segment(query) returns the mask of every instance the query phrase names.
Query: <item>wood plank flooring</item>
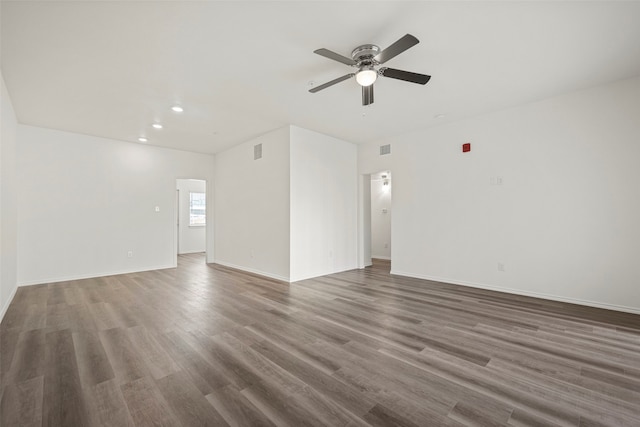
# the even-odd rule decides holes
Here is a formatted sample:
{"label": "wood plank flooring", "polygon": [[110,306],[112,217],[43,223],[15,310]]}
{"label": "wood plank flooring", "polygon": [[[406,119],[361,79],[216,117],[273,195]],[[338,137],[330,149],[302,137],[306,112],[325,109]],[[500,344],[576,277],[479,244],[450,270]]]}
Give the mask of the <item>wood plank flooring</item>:
{"label": "wood plank flooring", "polygon": [[19,288],[0,327],[0,425],[5,426],[420,426],[502,425],[519,426],[640,426],[640,316],[389,275],[387,263],[377,263],[372,267],[289,284],[218,266],[205,265],[202,254],[179,256],[179,268]]}

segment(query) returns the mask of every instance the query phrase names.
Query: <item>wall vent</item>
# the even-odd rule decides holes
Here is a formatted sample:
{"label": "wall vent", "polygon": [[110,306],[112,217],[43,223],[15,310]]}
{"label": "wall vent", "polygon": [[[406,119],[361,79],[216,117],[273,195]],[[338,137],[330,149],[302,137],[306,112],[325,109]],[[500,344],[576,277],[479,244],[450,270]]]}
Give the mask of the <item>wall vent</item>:
{"label": "wall vent", "polygon": [[254,146],[254,160],[257,160],[262,158],[262,144],[258,144]]}
{"label": "wall vent", "polygon": [[384,145],[380,146],[380,155],[386,155],[391,153],[391,148],[390,144],[386,144],[388,145]]}

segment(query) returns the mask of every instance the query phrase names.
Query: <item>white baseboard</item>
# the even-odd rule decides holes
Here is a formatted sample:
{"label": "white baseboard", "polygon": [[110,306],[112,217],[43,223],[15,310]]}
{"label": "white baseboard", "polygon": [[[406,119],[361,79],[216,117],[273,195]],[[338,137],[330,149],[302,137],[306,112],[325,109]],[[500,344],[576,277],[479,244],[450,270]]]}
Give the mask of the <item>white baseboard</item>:
{"label": "white baseboard", "polygon": [[214,260],[213,263],[232,268],[263,276],[285,282],[290,282],[289,278],[271,273],[266,272],[255,269],[249,268],[245,266],[239,266],[234,264],[219,260]]}
{"label": "white baseboard", "polygon": [[438,277],[429,276],[392,270],[389,274],[415,278],[439,282],[476,288],[501,292],[518,295],[544,299],[549,300],[574,304],[617,311],[635,314],[640,314],[640,308],[612,304],[572,298],[549,294],[495,286]]}
{"label": "white baseboard", "polygon": [[391,258],[391,257],[384,256],[372,255],[371,257],[372,259],[389,260],[390,262]]}
{"label": "white baseboard", "polygon": [[296,277],[295,280],[291,278],[290,282],[295,282],[314,278],[329,275],[352,270],[359,268],[359,267],[354,266],[350,266],[339,270],[333,271],[328,271],[320,273],[316,273],[299,277]]}
{"label": "white baseboard", "polygon": [[10,295],[7,301],[2,308],[0,312],[0,321],[1,323],[12,301],[15,296],[17,290],[17,286],[15,286]]}
{"label": "white baseboard", "polygon": [[21,282],[17,286],[30,286],[34,285],[54,283],[94,278],[126,274],[137,273],[148,271],[174,268],[177,266],[168,264],[170,265],[164,265],[152,267],[145,267],[141,269],[126,270],[122,270],[98,273],[91,273],[80,275],[75,275],[51,278],[43,279],[37,279],[29,281]]}
{"label": "white baseboard", "polygon": [[178,255],[194,254],[197,253],[204,253],[207,251],[203,250],[195,250],[193,251],[186,251],[178,253]]}

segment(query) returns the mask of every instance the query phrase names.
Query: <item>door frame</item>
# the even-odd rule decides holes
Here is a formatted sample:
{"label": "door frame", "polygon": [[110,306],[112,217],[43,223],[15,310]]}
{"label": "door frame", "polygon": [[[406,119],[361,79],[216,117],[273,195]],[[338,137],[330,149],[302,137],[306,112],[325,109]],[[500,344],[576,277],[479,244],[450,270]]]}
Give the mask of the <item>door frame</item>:
{"label": "door frame", "polygon": [[180,192],[177,186],[179,180],[199,180],[205,182],[206,206],[205,244],[205,263],[213,263],[213,231],[214,227],[213,222],[213,187],[210,180],[200,177],[183,177],[177,176],[174,181],[174,190],[176,195],[174,198],[174,220],[172,225],[173,231],[173,267],[176,268],[178,263],[179,235],[178,226],[179,228],[179,200]]}
{"label": "door frame", "polygon": [[[371,175],[387,171],[392,177],[393,175],[391,168],[384,168],[380,170],[368,173],[361,173],[358,177],[358,191],[359,195],[358,200],[358,266],[361,269],[372,265],[371,248],[372,225],[371,218]],[[393,263],[393,216],[392,214],[390,237],[391,251],[391,263]],[[391,190],[391,212],[393,212],[393,187]]]}

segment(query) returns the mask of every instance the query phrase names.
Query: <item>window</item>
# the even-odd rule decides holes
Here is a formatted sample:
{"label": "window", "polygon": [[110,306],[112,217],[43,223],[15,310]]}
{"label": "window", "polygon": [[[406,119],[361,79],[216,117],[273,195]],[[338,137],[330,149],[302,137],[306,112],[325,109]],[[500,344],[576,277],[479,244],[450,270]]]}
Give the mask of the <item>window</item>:
{"label": "window", "polygon": [[190,216],[189,221],[189,226],[206,226],[206,200],[205,193],[194,192],[190,192],[189,195],[190,198],[189,207]]}

